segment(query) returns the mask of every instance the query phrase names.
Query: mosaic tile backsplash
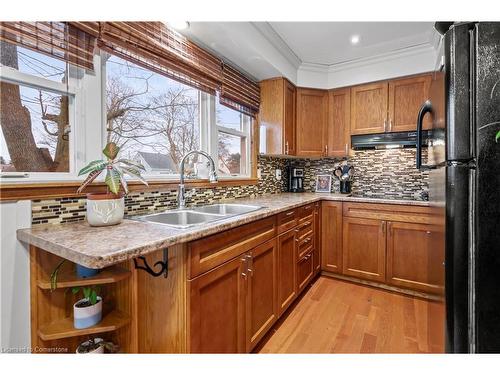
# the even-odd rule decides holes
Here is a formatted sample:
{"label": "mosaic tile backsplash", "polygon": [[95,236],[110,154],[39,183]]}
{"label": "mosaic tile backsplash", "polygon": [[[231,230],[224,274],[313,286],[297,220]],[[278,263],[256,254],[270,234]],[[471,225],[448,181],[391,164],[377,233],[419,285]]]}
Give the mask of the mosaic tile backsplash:
{"label": "mosaic tile backsplash", "polygon": [[[339,165],[346,162],[354,166],[355,170],[352,191],[354,195],[385,198],[421,200],[428,191],[428,173],[415,170],[415,149],[390,149],[386,150],[371,150],[355,151],[354,156],[347,161],[338,159],[327,158],[319,159],[288,159],[265,156],[258,156],[258,167],[261,171],[261,179],[257,185],[250,185],[187,190],[188,204],[200,205],[240,197],[250,197],[263,194],[274,194],[286,191],[286,181],[285,168],[287,164],[301,166],[305,168],[304,186],[307,191],[314,191],[316,174],[333,174],[334,169]],[[85,197],[71,197],[41,200],[33,200],[32,205],[32,225],[51,223],[55,224],[85,220]],[[177,190],[153,191],[152,192],[130,193],[125,198],[125,205],[126,215],[144,214],[176,207]],[[332,192],[339,192],[339,181],[333,176],[332,182]],[[280,181],[275,178],[275,169],[282,169],[283,177]]]}

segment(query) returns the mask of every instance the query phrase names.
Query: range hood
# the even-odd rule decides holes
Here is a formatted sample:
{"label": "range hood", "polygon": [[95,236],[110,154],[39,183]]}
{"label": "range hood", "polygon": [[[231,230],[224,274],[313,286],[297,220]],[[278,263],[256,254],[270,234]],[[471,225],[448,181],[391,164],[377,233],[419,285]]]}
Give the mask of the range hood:
{"label": "range hood", "polygon": [[[354,150],[369,149],[399,148],[408,147],[416,147],[417,133],[416,131],[412,131],[408,132],[400,132],[386,133],[362,135],[355,135],[351,136],[351,145]],[[431,136],[431,130],[422,131],[422,145],[426,147]]]}

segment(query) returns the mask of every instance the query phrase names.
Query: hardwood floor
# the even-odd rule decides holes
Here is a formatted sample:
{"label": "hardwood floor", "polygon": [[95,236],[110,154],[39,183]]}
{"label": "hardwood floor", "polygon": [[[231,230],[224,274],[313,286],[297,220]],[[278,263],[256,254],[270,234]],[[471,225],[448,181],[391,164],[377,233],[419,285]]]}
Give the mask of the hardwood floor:
{"label": "hardwood floor", "polygon": [[444,351],[444,308],[443,304],[335,279],[324,277],[320,277],[280,321],[257,348],[255,352],[262,353],[437,353]]}

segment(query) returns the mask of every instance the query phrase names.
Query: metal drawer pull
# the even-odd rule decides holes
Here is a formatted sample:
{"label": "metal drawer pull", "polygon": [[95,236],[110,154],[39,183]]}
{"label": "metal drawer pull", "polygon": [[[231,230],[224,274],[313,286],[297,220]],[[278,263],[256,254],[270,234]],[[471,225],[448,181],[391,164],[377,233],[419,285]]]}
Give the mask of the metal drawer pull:
{"label": "metal drawer pull", "polygon": [[293,211],[291,211],[285,214],[287,216],[293,215],[295,212]]}

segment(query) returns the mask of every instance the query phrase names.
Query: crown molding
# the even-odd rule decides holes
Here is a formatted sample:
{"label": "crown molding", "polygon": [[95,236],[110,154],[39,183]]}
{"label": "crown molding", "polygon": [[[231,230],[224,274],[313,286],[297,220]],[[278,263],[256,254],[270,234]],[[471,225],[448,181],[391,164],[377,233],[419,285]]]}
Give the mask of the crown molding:
{"label": "crown molding", "polygon": [[350,60],[334,64],[329,65],[303,62],[300,66],[299,69],[303,71],[328,74],[329,73],[352,69],[370,65],[387,61],[390,61],[410,56],[418,55],[435,51],[434,46],[428,43],[421,44],[409,47],[374,56]]}
{"label": "crown molding", "polygon": [[293,51],[288,45],[274,29],[269,22],[250,22],[271,44],[295,69],[299,68],[303,62]]}

